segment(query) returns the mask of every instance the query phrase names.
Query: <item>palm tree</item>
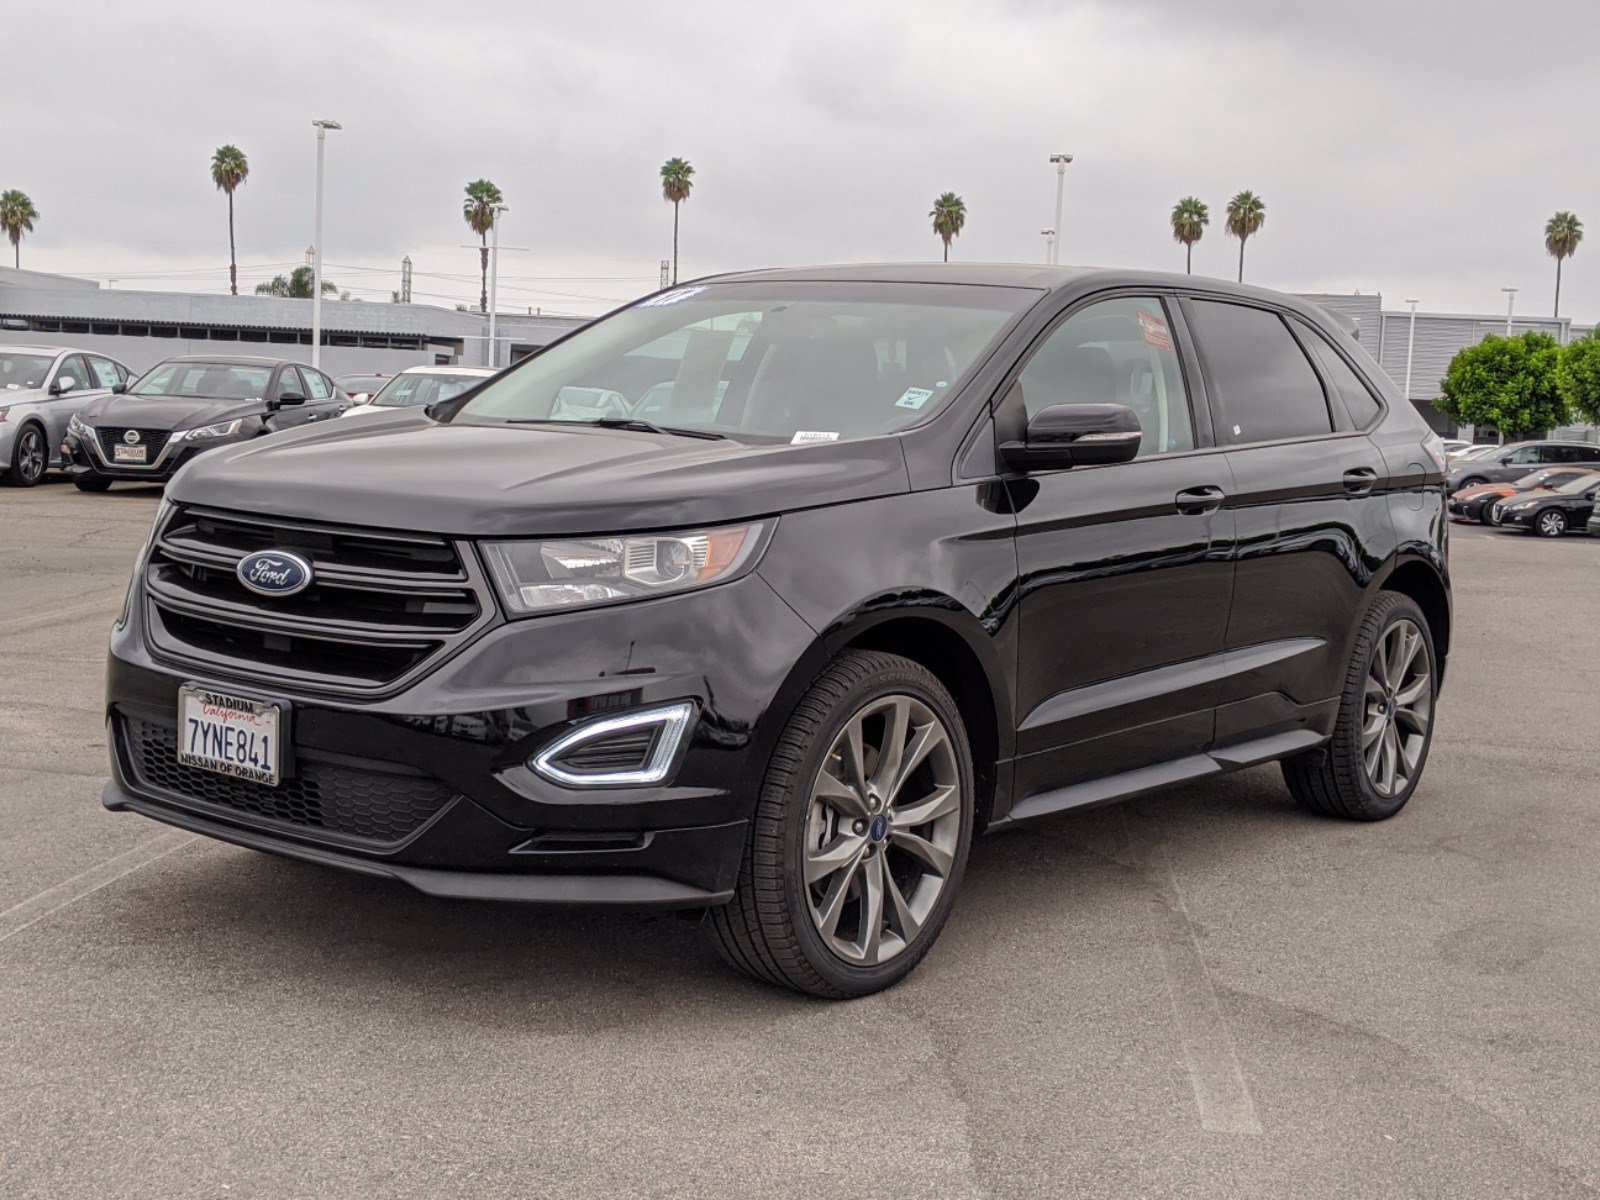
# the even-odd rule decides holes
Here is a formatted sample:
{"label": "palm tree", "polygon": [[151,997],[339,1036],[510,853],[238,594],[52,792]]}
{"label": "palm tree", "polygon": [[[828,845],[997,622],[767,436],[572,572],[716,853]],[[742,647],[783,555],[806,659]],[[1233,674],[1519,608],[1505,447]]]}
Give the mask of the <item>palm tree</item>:
{"label": "palm tree", "polygon": [[964,201],[953,192],[945,192],[937,198],[929,215],[932,219],[934,232],[941,238],[943,245],[943,261],[947,263],[949,259],[949,250],[952,239],[960,235],[963,229],[967,213]]}
{"label": "palm tree", "polygon": [[675,286],[678,281],[679,205],[690,197],[693,186],[694,169],[688,161],[674,156],[661,167],[660,174],[664,199],[673,204],[674,218],[672,266],[672,282]]}
{"label": "palm tree", "polygon": [[1557,211],[1545,225],[1545,245],[1548,253],[1556,259],[1556,279],[1554,316],[1559,319],[1559,307],[1562,261],[1574,254],[1583,236],[1582,222],[1570,211]]}
{"label": "palm tree", "polygon": [[504,199],[500,189],[486,178],[467,184],[465,188],[466,197],[463,203],[463,215],[471,230],[481,238],[480,255],[481,279],[480,311],[487,312],[488,306],[487,284],[489,263],[488,235],[497,218],[496,207],[502,204]]}
{"label": "palm tree", "polygon": [[210,164],[211,176],[216,187],[227,194],[230,249],[230,286],[232,295],[238,295],[234,219],[234,192],[248,177],[249,167],[246,155],[233,144],[225,144],[217,149]]}
{"label": "palm tree", "polygon": [[1197,198],[1191,196],[1181,199],[1174,207],[1170,216],[1174,240],[1186,247],[1186,273],[1192,273],[1192,246],[1202,238],[1204,229],[1209,223],[1209,207]]}
{"label": "palm tree", "polygon": [[32,231],[39,214],[29,197],[19,190],[12,189],[0,193],[0,228],[9,239],[14,249],[14,265],[20,270],[20,242],[24,233]]}
{"label": "palm tree", "polygon": [[[294,268],[289,276],[277,275],[270,281],[257,284],[254,292],[259,295],[288,298],[311,299],[314,292],[314,272],[311,266],[304,265]],[[324,294],[337,294],[340,288],[334,283],[324,278],[321,288]]]}
{"label": "palm tree", "polygon": [[1265,219],[1265,205],[1261,198],[1248,189],[1237,194],[1227,203],[1227,232],[1240,240],[1240,246],[1238,279],[1242,283],[1245,242],[1263,227]]}

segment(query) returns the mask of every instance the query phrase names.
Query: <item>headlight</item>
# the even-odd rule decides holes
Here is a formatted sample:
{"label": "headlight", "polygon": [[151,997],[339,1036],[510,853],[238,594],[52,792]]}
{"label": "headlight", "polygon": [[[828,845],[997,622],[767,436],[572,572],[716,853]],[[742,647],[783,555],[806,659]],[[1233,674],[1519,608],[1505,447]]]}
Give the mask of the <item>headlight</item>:
{"label": "headlight", "polygon": [[175,432],[169,440],[173,442],[177,442],[229,437],[235,435],[243,424],[242,418],[215,424],[194,429]]}
{"label": "headlight", "polygon": [[764,521],[740,525],[671,533],[592,538],[484,543],[483,548],[495,586],[511,616],[525,616],[551,610],[609,604],[690,590],[736,579],[754,567],[774,525]]}
{"label": "headlight", "polygon": [[95,436],[93,429],[79,419],[79,415],[75,414],[69,419],[68,430],[69,434],[76,436],[82,439],[93,440]]}

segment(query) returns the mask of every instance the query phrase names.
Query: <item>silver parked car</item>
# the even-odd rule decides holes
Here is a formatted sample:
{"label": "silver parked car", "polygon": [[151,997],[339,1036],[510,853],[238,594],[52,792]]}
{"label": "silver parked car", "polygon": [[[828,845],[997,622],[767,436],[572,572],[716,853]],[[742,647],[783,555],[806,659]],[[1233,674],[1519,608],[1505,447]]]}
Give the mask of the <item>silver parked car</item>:
{"label": "silver parked car", "polygon": [[62,467],[61,450],[71,418],[92,401],[124,387],[131,373],[124,365],[103,355],[63,347],[0,345],[0,477],[11,486],[30,487],[38,483],[50,467]]}

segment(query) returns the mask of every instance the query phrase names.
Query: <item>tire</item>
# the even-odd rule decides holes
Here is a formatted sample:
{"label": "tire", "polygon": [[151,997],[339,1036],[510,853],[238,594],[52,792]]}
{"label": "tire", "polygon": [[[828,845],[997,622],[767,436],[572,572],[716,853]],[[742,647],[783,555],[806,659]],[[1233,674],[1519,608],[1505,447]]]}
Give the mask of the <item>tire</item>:
{"label": "tire", "polygon": [[1491,501],[1483,504],[1479,510],[1478,519],[1481,524],[1491,527],[1495,527],[1496,523],[1493,519],[1492,514],[1493,506],[1496,501]]}
{"label": "tire", "polygon": [[9,466],[5,473],[4,480],[8,485],[21,488],[30,488],[37,485],[43,478],[49,466],[49,451],[44,428],[31,422],[23,425],[17,433]]}
{"label": "tire", "polygon": [[1536,514],[1530,528],[1539,536],[1553,538],[1562,537],[1567,531],[1567,520],[1564,512],[1559,509],[1547,509]]}
{"label": "tire", "polygon": [[88,493],[102,493],[107,491],[111,485],[111,479],[90,473],[86,473],[74,476],[74,485],[78,490]]}
{"label": "tire", "polygon": [[[908,659],[880,652],[849,651],[834,660],[811,686],[780,736],[761,789],[732,902],[711,912],[709,928],[723,959],[741,972],[771,984],[830,1000],[864,996],[891,986],[912,971],[936,941],[950,910],[968,857],[974,822],[973,766],[967,734],[953,699],[932,673]],[[930,745],[896,789],[877,774],[903,704],[906,749]],[[861,771],[852,772],[847,757],[852,726],[859,732]],[[873,887],[880,918],[871,920]],[[846,949],[842,930],[857,934]],[[936,722],[944,740],[929,732]]]}
{"label": "tire", "polygon": [[[1382,820],[1399,813],[1414,792],[1425,767],[1434,725],[1438,671],[1434,645],[1426,617],[1412,600],[1398,593],[1382,592],[1361,620],[1347,673],[1333,736],[1326,747],[1284,760],[1281,768],[1290,793],[1302,807],[1320,814],[1367,821]],[[1373,671],[1383,669],[1374,661],[1381,648],[1386,654],[1406,628],[1421,638],[1415,653],[1425,656],[1420,664],[1412,657],[1415,675],[1402,668],[1397,687],[1390,671],[1388,685],[1379,687]],[[1422,685],[1419,706],[1398,705],[1419,681]],[[1382,726],[1374,744],[1366,741],[1374,721]],[[1384,782],[1384,762],[1395,764],[1387,787]],[[1388,730],[1395,731],[1393,758],[1389,759]],[[1376,773],[1368,755],[1377,749]],[[1417,733],[1418,720],[1425,726]]]}
{"label": "tire", "polygon": [[1453,491],[1458,492],[1471,487],[1485,485],[1488,481],[1480,477],[1471,476],[1462,480]]}

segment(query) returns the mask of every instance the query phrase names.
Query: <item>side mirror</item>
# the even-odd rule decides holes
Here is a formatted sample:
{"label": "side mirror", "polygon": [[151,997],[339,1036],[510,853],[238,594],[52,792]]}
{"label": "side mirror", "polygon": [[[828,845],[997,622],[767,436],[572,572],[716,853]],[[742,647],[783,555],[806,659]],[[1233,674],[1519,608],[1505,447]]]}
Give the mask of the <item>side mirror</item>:
{"label": "side mirror", "polygon": [[77,382],[75,378],[69,376],[56,379],[49,388],[49,395],[62,395],[76,387]]}
{"label": "side mirror", "polygon": [[120,395],[127,392],[128,386],[126,382],[119,382],[112,385],[110,391],[114,394]]}
{"label": "side mirror", "polygon": [[292,393],[284,393],[277,397],[277,402],[279,406],[301,405],[306,403],[306,398],[303,394]]}
{"label": "side mirror", "polygon": [[1000,448],[1003,457],[1013,468],[1025,471],[1118,463],[1132,460],[1137,454],[1142,438],[1142,429],[1137,415],[1127,406],[1116,404],[1084,404],[1080,405],[1050,405],[1028,420],[1024,440],[1005,442]]}

